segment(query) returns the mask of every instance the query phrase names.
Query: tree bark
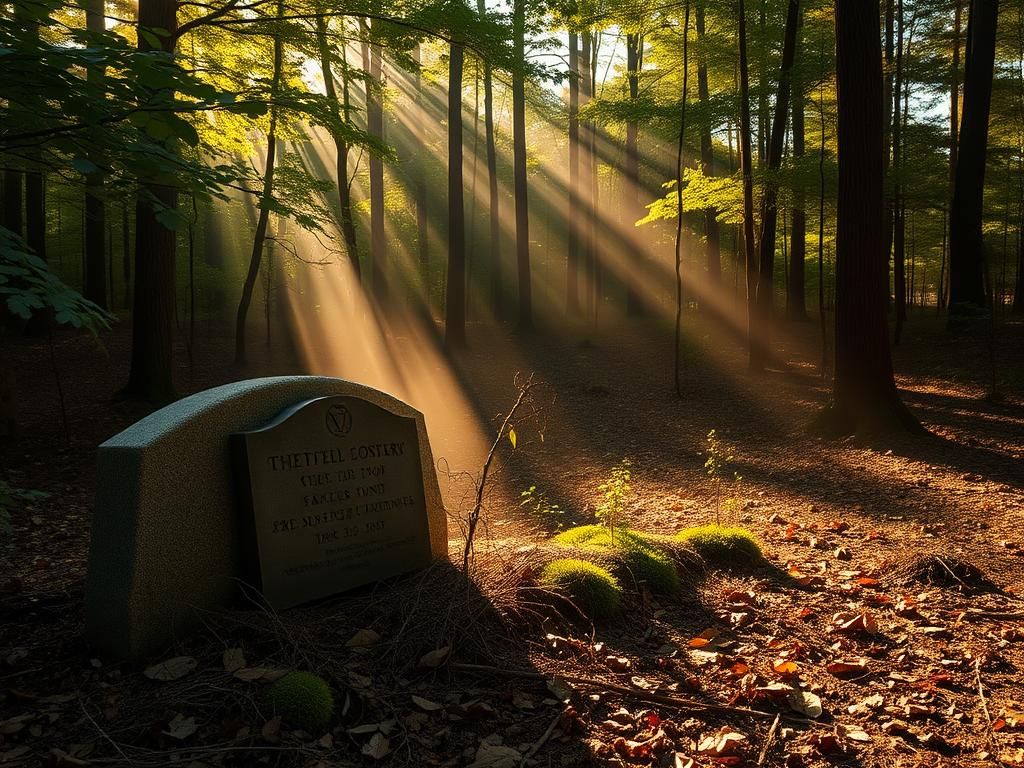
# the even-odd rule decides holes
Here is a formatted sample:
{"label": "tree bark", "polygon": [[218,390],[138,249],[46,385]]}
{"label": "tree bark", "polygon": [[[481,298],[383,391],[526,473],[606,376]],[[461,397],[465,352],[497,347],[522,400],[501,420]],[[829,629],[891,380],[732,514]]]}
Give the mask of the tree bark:
{"label": "tree bark", "polygon": [[579,117],[581,74],[580,66],[579,35],[575,30],[569,30],[569,96],[568,119],[568,221],[566,305],[568,313],[577,314],[580,308],[579,287],[579,275],[581,219],[579,181],[580,173],[580,130]]}
{"label": "tree bark", "polygon": [[[348,180],[348,160],[349,150],[347,144],[339,133],[332,131],[332,137],[336,151],[336,184],[338,193],[342,235],[350,265],[358,281],[361,274],[357,240],[352,209],[350,190]],[[325,94],[333,104],[333,110],[337,118],[347,123],[349,119],[347,99],[343,109],[339,109],[335,82],[331,60],[331,51],[327,36],[327,18],[321,14],[316,20],[316,34],[322,74],[325,85]]]}
{"label": "tree bark", "polygon": [[[370,153],[368,162],[370,193],[371,224],[370,251],[372,267],[373,294],[380,302],[386,299],[388,292],[387,272],[386,268],[387,248],[385,229],[385,218],[383,160],[377,153]],[[384,137],[383,107],[381,90],[383,65],[381,43],[370,38],[368,47],[363,49],[368,52],[368,61],[363,60],[369,76],[366,92],[367,130],[370,135],[382,141]],[[364,23],[364,32],[372,33],[368,24]]]}
{"label": "tree bark", "polygon": [[[107,272],[105,258],[105,234],[106,230],[105,205],[102,196],[105,177],[100,169],[86,176],[85,207],[85,231],[84,235],[85,257],[84,296],[104,309],[108,306],[107,287]],[[105,18],[104,0],[85,0],[86,27],[90,33],[101,34],[105,31]],[[105,74],[102,65],[88,68],[87,75],[89,83],[102,91]],[[89,159],[99,167],[103,159],[93,154]]]}
{"label": "tree bark", "polygon": [[751,127],[749,93],[749,79],[746,32],[745,0],[739,0],[738,27],[740,107],[739,146],[743,185],[743,232],[746,284],[747,326],[748,346],[752,348],[755,319],[756,285],[756,254],[754,236],[754,214],[751,145]]}
{"label": "tree bark", "polygon": [[[279,32],[274,36],[273,71],[271,85],[271,105],[267,142],[266,158],[260,202],[260,207],[248,269],[236,316],[235,341],[235,365],[242,365],[246,363],[246,322],[254,288],[258,276],[267,233],[270,213],[270,205],[273,195],[276,163],[278,110],[273,104],[279,89],[283,64],[283,39]],[[283,0],[277,0],[277,17],[283,16]]]}
{"label": "tree bark", "polygon": [[[129,378],[123,394],[140,397],[153,402],[167,402],[176,396],[173,380],[173,342],[174,334],[176,233],[159,220],[158,215],[163,209],[177,209],[177,189],[148,179],[139,179],[140,190],[136,202],[135,231],[135,281],[133,293],[132,346]],[[154,50],[149,41],[153,35],[160,44],[158,50],[173,56],[176,41],[177,19],[177,0],[139,0],[138,27],[151,31],[151,35],[138,35],[138,49],[144,53]],[[163,93],[162,98],[167,109],[172,109],[173,93]]]}
{"label": "tree bark", "polygon": [[[709,92],[707,58],[705,49],[706,17],[705,8],[706,2],[697,2],[695,23],[699,53],[697,74],[698,86],[698,97],[705,110],[705,116],[700,125],[700,142],[702,173],[707,177],[714,176],[714,162],[709,103]],[[717,217],[718,213],[714,206],[709,206],[704,212],[705,253],[708,282],[713,287],[717,287],[721,280],[720,235]]]}
{"label": "tree bark", "polygon": [[962,113],[950,222],[949,308],[951,315],[970,314],[990,305],[985,285],[985,260],[982,230],[984,181],[998,14],[998,0],[972,0],[968,25],[968,44],[965,70]]}
{"label": "tree bark", "polygon": [[[627,215],[634,221],[642,218],[643,204],[640,181],[639,127],[636,118],[627,121],[625,143],[625,181],[627,188]],[[643,64],[643,36],[639,33],[626,34],[627,64],[627,81],[630,100],[635,104],[639,98],[639,77]],[[639,263],[632,266],[633,275],[627,277],[626,303],[628,314],[634,316],[642,314],[644,305],[641,297],[633,283],[636,273],[642,273],[645,254],[642,248],[638,247],[635,252],[635,258]],[[715,238],[717,243],[717,221],[716,223]]]}
{"label": "tree bark", "polygon": [[[791,241],[791,249],[787,290],[786,315],[790,321],[807,321],[805,282],[806,232],[805,189],[798,179],[793,190]],[[799,67],[794,67],[792,81],[792,153],[795,165],[799,167],[801,159],[805,152],[805,112],[804,85],[799,73]],[[800,56],[801,42],[798,38],[796,46],[796,55]],[[802,18],[798,23],[798,36],[802,23]]]}
{"label": "tree bark", "polygon": [[513,0],[513,36],[516,66],[512,74],[513,128],[513,163],[517,267],[518,279],[518,331],[523,332],[533,331],[533,325],[529,234],[525,110],[525,77],[522,67],[525,62],[526,0]]}
{"label": "tree bark", "polygon": [[[422,157],[417,161],[415,188],[415,202],[417,230],[417,240],[419,267],[423,290],[423,297],[425,305],[429,306],[429,265],[428,190],[425,164]],[[416,86],[417,123],[415,130],[421,153],[427,154],[424,129],[421,122],[427,117],[424,107],[423,80],[419,67],[416,73]],[[414,58],[418,66],[422,63],[422,52],[421,47],[418,43],[414,50]]]}
{"label": "tree bark", "polygon": [[466,341],[465,332],[466,281],[465,272],[465,218],[464,211],[462,89],[464,50],[462,43],[452,42],[450,46],[448,94],[448,257],[445,323],[445,343],[448,348],[464,347]]}
{"label": "tree bark", "polygon": [[828,435],[866,434],[897,429],[921,429],[898,398],[889,348],[886,315],[887,266],[883,246],[884,194],[883,89],[877,0],[836,0],[835,11],[838,109],[838,183],[836,253],[836,363],[832,404],[819,418],[818,427]]}
{"label": "tree bark", "polygon": [[[490,288],[492,309],[497,319],[503,318],[502,271],[502,238],[501,233],[499,187],[493,101],[493,77],[491,63],[485,59],[483,68],[485,145],[488,179],[489,207]],[[477,7],[480,18],[484,21],[487,17],[486,0],[478,0]]]}
{"label": "tree bark", "polygon": [[893,288],[895,307],[895,330],[894,343],[899,344],[903,324],[906,318],[905,243],[905,208],[899,176],[902,171],[902,137],[903,115],[901,106],[904,89],[904,36],[905,24],[903,8],[903,0],[898,0],[896,22],[898,27],[895,66],[895,80],[892,123],[892,166],[897,178],[894,188],[892,203],[893,207]]}
{"label": "tree bark", "polygon": [[767,158],[768,176],[765,183],[761,204],[761,230],[759,242],[759,275],[756,300],[757,306],[756,332],[753,336],[750,351],[750,368],[755,371],[762,370],[770,354],[770,327],[773,321],[774,299],[774,263],[778,209],[778,185],[771,175],[780,168],[783,151],[787,116],[789,111],[790,79],[795,53],[799,12],[799,0],[789,0],[788,4],[779,82]]}

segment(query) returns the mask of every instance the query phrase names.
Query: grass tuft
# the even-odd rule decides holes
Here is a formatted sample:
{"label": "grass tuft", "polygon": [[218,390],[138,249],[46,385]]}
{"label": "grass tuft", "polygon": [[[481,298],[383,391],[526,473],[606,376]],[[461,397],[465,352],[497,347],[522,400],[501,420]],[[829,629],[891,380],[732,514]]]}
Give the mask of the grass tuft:
{"label": "grass tuft", "polygon": [[621,527],[614,530],[614,539],[610,529],[600,525],[589,525],[570,529],[554,537],[551,542],[563,547],[606,554],[620,567],[619,578],[629,577],[639,582],[643,582],[655,593],[674,595],[680,591],[680,581],[676,565],[671,556],[655,541],[646,535]]}
{"label": "grass tuft", "polygon": [[610,618],[617,614],[621,604],[622,590],[617,579],[606,569],[584,560],[574,559],[560,559],[551,562],[542,570],[539,580],[541,585],[565,594],[582,611],[594,620]]}
{"label": "grass tuft", "polygon": [[714,525],[686,528],[676,535],[676,539],[693,547],[705,560],[722,565],[741,565],[758,564],[764,561],[759,542],[752,533],[743,528]]}

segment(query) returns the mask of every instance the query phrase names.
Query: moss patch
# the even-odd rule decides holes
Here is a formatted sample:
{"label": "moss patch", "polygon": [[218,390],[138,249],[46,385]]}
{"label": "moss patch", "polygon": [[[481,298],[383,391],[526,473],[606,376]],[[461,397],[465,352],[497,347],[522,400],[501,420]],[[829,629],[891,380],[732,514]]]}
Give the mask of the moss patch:
{"label": "moss patch", "polygon": [[694,548],[705,560],[723,565],[745,565],[762,563],[763,559],[759,542],[753,534],[743,528],[714,525],[706,525],[682,530],[677,536],[677,540],[688,544]]}
{"label": "moss patch", "polygon": [[606,569],[584,560],[574,559],[560,559],[549,563],[541,573],[539,580],[540,584],[564,594],[585,613],[593,619],[603,619],[612,617],[618,613],[621,604],[622,590],[617,579]]}
{"label": "moss patch", "polygon": [[680,588],[680,581],[676,566],[670,553],[656,541],[646,535],[624,528],[617,528],[613,534],[606,526],[590,525],[570,529],[554,537],[552,543],[568,548],[607,555],[620,578],[645,583],[653,592],[665,594],[677,594]]}
{"label": "moss patch", "polygon": [[328,684],[317,675],[307,672],[296,671],[289,673],[272,684],[267,690],[264,696],[264,703],[287,722],[293,726],[315,735],[323,731],[328,725],[334,714],[334,699]]}

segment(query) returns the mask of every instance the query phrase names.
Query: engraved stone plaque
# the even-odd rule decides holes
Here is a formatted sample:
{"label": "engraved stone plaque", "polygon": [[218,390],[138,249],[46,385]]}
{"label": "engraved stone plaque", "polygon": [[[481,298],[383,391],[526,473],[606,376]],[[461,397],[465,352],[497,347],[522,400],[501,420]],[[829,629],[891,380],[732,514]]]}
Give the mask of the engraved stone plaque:
{"label": "engraved stone plaque", "polygon": [[275,609],[283,609],[428,566],[432,555],[427,505],[416,419],[355,396],[328,396],[302,401],[288,408],[260,429],[231,435],[241,502],[243,542],[249,579]]}

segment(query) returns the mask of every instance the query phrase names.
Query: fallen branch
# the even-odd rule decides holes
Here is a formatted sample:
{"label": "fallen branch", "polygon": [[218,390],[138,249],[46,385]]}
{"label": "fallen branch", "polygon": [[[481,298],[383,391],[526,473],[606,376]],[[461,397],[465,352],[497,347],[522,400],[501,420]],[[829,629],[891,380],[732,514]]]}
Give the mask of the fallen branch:
{"label": "fallen branch", "polygon": [[[763,718],[778,718],[784,715],[738,706],[707,702],[638,690],[603,680],[563,675],[554,675],[528,671],[503,669],[486,665],[463,663],[451,663],[451,667],[456,670],[487,673],[507,677],[513,677],[543,681],[556,677],[576,685],[616,692],[642,701],[659,704],[685,710],[699,710],[725,712]],[[785,716],[787,720],[813,726],[822,725],[808,719]]]}
{"label": "fallen branch", "polygon": [[534,757],[537,753],[549,739],[553,733],[556,727],[562,718],[562,712],[559,712],[553,719],[544,733],[531,747],[523,757],[520,763],[520,768],[524,768],[530,759]]}
{"label": "fallen branch", "polygon": [[767,758],[768,753],[775,739],[780,723],[781,716],[777,714],[769,731],[759,756],[757,763],[758,766],[763,766]]}

